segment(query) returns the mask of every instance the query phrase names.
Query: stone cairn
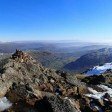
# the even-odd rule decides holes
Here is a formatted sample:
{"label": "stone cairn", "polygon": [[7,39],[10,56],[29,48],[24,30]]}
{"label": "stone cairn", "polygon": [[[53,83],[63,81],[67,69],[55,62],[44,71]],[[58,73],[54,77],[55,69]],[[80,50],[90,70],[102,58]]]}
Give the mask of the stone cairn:
{"label": "stone cairn", "polygon": [[15,60],[19,62],[26,62],[30,60],[31,60],[31,58],[28,54],[23,52],[23,51],[16,49],[16,52],[13,54],[12,55],[11,59]]}

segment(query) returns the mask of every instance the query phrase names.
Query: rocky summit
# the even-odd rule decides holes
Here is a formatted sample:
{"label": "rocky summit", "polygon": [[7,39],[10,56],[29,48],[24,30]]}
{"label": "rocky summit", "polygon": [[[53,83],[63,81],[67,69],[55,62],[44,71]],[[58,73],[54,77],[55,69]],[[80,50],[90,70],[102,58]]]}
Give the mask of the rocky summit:
{"label": "rocky summit", "polygon": [[[108,112],[106,111],[111,112],[112,109],[111,104],[112,106],[111,95],[111,88],[108,87],[103,85],[105,81],[105,80],[98,85],[91,82],[92,80],[92,76],[91,78],[83,77],[82,79],[76,76],[63,71],[46,68],[36,61],[28,54],[22,51],[18,50],[16,50],[16,52],[9,58],[3,59],[0,63],[0,111],[7,112]],[[94,77],[94,79],[96,79],[97,80],[98,79]],[[96,97],[98,95],[101,97]]]}

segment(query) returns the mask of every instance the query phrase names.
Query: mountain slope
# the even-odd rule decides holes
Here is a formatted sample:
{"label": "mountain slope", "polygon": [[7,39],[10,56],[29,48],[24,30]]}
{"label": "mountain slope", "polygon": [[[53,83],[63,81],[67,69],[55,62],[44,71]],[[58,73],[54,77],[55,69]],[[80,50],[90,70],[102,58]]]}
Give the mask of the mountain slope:
{"label": "mountain slope", "polygon": [[105,63],[112,62],[112,48],[105,48],[98,50],[87,54],[82,56],[74,62],[72,62],[68,64],[63,68],[66,69],[73,71],[78,71],[82,72],[86,70],[87,69],[92,68],[94,66],[100,65]]}
{"label": "mountain slope", "polygon": [[[75,76],[71,76],[71,75],[64,72],[54,70],[43,67],[42,65],[37,62],[30,56],[26,53],[23,52],[19,50],[17,50],[12,56],[11,58],[4,59],[0,64],[2,65],[0,69],[0,97],[7,97],[10,101],[12,104],[10,108],[7,110],[10,112],[27,112],[31,111],[36,112],[47,112],[45,111],[54,112],[78,112],[78,111],[72,104],[69,100],[69,98],[67,99],[63,99],[67,96],[69,97],[72,92],[75,93],[77,93],[77,88],[79,88],[78,91],[78,93],[83,90],[86,90],[86,87],[85,87],[79,82]],[[62,98],[59,98],[58,95],[63,96]],[[5,99],[7,98],[3,98],[3,100]],[[77,86],[80,85],[80,87]],[[67,108],[67,109],[65,108],[66,106]]]}
{"label": "mountain slope", "polygon": [[32,56],[33,58],[39,62],[45,67],[54,69],[58,69],[58,70],[63,68],[63,66],[71,62],[76,60],[76,58],[73,54],[67,53],[57,53],[45,51],[31,50],[33,51],[28,51],[28,54]]}
{"label": "mountain slope", "polygon": [[[112,103],[110,99],[112,93],[112,89],[110,87],[103,85],[96,85],[93,80],[96,79],[95,82],[100,82],[97,84],[105,84],[105,83],[110,85],[112,80],[108,80],[109,76],[104,77],[104,76],[96,76],[88,78],[86,77],[82,77],[80,81],[75,75],[71,75],[63,71],[59,71],[51,69],[46,68],[44,67],[36,61],[29,55],[26,53],[19,50],[15,50],[17,51],[9,58],[2,60],[0,64],[0,76],[0,105],[0,111],[17,112],[92,112],[97,109],[98,111],[99,109],[103,112],[107,111],[107,105],[109,110],[111,110],[111,103]],[[100,102],[101,100],[102,99],[104,100],[102,101],[104,105]],[[88,79],[91,85],[88,85]],[[104,93],[107,91],[108,95]],[[101,80],[101,77],[104,79],[105,80]],[[95,102],[96,100],[97,98],[97,102]],[[100,97],[97,96],[100,95]]]}

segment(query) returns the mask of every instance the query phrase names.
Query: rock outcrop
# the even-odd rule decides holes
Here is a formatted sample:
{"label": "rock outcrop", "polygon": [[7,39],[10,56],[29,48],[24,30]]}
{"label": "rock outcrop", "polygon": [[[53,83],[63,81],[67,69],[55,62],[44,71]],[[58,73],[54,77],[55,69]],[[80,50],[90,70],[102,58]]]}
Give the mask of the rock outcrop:
{"label": "rock outcrop", "polygon": [[[111,100],[111,96],[110,94],[106,94],[106,91],[101,88],[104,86],[99,86],[96,84],[100,84],[105,83],[105,80],[103,82],[99,79],[102,78],[106,79],[103,77],[105,76],[100,76],[86,77],[82,78],[82,82],[74,75],[69,74],[63,71],[60,71],[43,67],[42,65],[37,62],[30,56],[22,51],[18,50],[16,50],[16,51],[12,56],[12,57],[8,59],[2,60],[0,64],[2,65],[0,68],[0,96],[3,107],[7,107],[0,110],[2,111],[9,112],[102,112],[106,112],[106,110],[112,110],[111,105],[112,104]],[[99,99],[95,99],[97,95],[101,94],[102,95]],[[101,82],[99,83],[95,82],[96,78],[97,79]],[[110,87],[107,91],[111,91]],[[111,80],[109,80],[109,85],[110,84]],[[4,98],[6,102],[4,103]],[[7,105],[4,106],[4,104],[7,104]],[[105,78],[108,79],[108,77]]]}
{"label": "rock outcrop", "polygon": [[[56,70],[48,69],[50,68],[45,68],[40,64],[34,60],[33,61],[32,57],[22,51],[18,50],[16,50],[16,51],[12,56],[11,58],[7,59],[7,63],[3,63],[3,65],[0,70],[0,97],[7,97],[12,104],[11,108],[9,108],[8,112],[28,112],[32,110],[32,111],[37,112],[35,111],[42,112],[46,112],[47,107],[49,110],[47,111],[56,112],[78,112],[78,111],[75,106],[73,106],[69,100],[69,98],[75,95],[82,94],[82,91],[86,91],[86,87],[78,87],[78,83],[79,83],[76,77],[72,78],[67,73],[61,72],[58,73]],[[68,99],[65,100],[65,97],[68,97]],[[43,106],[45,107],[43,110]]]}

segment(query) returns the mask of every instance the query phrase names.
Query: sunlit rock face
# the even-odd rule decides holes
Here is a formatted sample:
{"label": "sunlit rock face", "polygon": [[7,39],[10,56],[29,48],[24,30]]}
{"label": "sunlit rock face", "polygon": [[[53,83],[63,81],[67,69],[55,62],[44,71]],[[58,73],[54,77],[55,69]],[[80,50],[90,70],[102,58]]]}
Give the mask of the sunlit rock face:
{"label": "sunlit rock face", "polygon": [[5,97],[4,97],[0,99],[0,111],[3,111],[11,107],[12,105],[12,103]]}

